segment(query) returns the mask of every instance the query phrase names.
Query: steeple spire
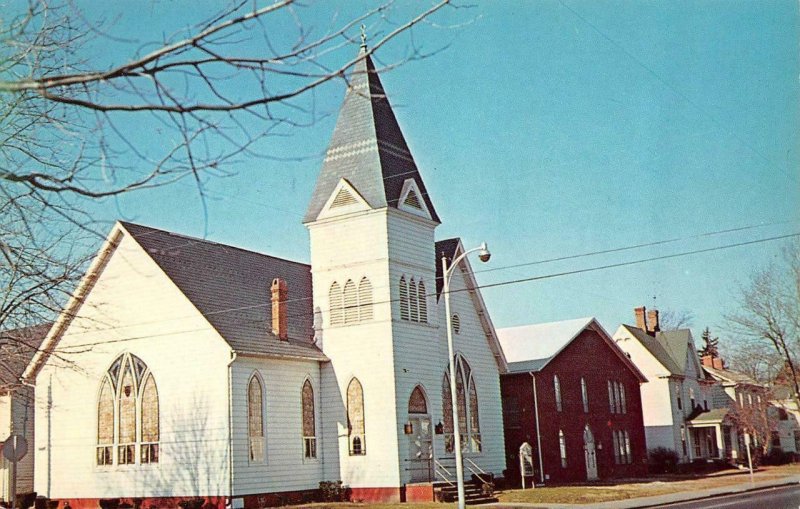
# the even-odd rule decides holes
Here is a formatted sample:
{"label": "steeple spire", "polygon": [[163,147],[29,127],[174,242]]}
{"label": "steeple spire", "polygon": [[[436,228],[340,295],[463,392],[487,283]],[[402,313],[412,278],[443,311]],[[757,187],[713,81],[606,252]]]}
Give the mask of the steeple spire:
{"label": "steeple spire", "polygon": [[315,221],[341,179],[345,179],[364,199],[372,208],[397,207],[406,181],[412,178],[418,188],[432,219],[439,223],[439,218],[427,193],[425,186],[385,93],[370,55],[366,53],[366,32],[362,25],[360,57],[349,77],[349,86],[304,221],[306,223]]}

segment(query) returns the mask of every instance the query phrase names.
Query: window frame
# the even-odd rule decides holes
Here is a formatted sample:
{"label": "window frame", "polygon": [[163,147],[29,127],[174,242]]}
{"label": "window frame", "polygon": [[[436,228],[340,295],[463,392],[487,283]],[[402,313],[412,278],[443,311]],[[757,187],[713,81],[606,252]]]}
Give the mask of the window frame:
{"label": "window frame", "polygon": [[[266,441],[266,387],[262,378],[257,369],[251,375],[248,381],[246,392],[247,412],[248,448],[248,460],[250,464],[263,464],[267,462]],[[252,435],[251,424],[252,416],[251,387],[254,382],[258,384],[260,395],[260,406],[259,410],[260,414],[261,435]],[[254,450],[259,450],[261,457],[259,458],[254,455]]]}

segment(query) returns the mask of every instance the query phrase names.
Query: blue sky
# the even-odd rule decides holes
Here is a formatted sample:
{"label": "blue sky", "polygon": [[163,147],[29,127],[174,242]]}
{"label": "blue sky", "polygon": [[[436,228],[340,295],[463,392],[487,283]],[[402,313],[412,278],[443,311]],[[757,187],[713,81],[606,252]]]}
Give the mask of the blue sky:
{"label": "blue sky", "polygon": [[[413,33],[415,42],[427,51],[443,49],[426,59],[409,62],[382,75],[382,80],[442,221],[436,238],[461,236],[469,247],[486,239],[494,253],[490,265],[474,266],[483,285],[800,232],[800,60],[800,18],[797,1],[705,1],[615,2],[542,0],[535,2],[480,2],[474,8],[447,11]],[[207,224],[197,194],[189,182],[104,203],[98,213],[201,237],[207,227],[210,239],[301,261],[309,260],[307,231],[301,223],[344,92],[341,82],[316,92],[317,111],[328,114],[313,126],[267,143],[271,155],[304,158],[295,161],[251,160],[235,165],[236,176],[210,181]],[[646,305],[693,312],[695,335],[708,325],[724,338],[723,313],[734,308],[735,283],[778,256],[782,242],[771,242],[672,259],[485,289],[484,294],[496,327],[596,315],[611,333],[620,322],[633,322],[633,306]],[[134,13],[114,2],[98,13],[95,4],[85,4],[90,17],[119,15],[114,34],[144,41],[156,39],[213,10],[211,1],[180,5],[156,2]],[[305,22],[321,25],[337,10],[343,17],[368,7],[366,2],[333,2],[314,6]],[[668,239],[680,240],[653,247],[507,269],[511,265]],[[401,59],[409,44],[407,37],[381,49],[375,57],[386,65]],[[113,46],[95,58],[113,60],[127,51]],[[758,224],[762,227],[711,236],[702,234]],[[400,4],[392,20],[413,12],[414,4]],[[150,133],[136,133],[139,143],[161,143]],[[355,45],[335,55],[342,62],[356,53]],[[278,38],[287,27],[271,27]]]}

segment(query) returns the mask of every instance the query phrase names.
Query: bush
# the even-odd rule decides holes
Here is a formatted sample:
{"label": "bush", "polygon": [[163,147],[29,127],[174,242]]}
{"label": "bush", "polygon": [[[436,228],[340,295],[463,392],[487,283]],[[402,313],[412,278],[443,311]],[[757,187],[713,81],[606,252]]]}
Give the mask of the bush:
{"label": "bush", "polygon": [[769,451],[769,453],[762,458],[762,464],[767,465],[782,465],[787,464],[792,462],[795,456],[790,452],[785,452],[779,448],[774,448]]}
{"label": "bush", "polygon": [[348,487],[343,485],[343,481],[339,480],[337,481],[323,481],[319,483],[320,497],[322,502],[343,502],[348,500]]}
{"label": "bush", "polygon": [[650,473],[674,473],[677,471],[678,459],[678,455],[674,450],[663,447],[657,447],[649,451],[648,458],[648,468]]}

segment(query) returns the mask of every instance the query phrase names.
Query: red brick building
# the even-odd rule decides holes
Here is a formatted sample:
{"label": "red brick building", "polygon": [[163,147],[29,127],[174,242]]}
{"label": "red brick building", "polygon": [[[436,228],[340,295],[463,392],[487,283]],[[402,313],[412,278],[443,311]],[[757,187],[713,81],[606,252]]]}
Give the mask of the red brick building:
{"label": "red brick building", "polygon": [[640,371],[619,348],[594,318],[573,320],[497,330],[509,366],[508,373],[501,376],[501,384],[507,463],[507,479],[514,484],[520,481],[519,447],[526,442],[533,447],[534,480],[538,483],[583,481],[601,478],[641,476],[646,473],[646,447],[639,385],[647,381]]}

